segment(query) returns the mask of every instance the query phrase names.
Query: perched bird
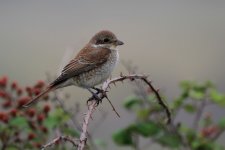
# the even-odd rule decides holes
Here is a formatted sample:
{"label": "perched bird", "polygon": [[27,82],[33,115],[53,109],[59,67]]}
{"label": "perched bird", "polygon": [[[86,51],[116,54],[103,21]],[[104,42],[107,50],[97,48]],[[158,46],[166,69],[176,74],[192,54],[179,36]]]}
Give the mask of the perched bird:
{"label": "perched bird", "polygon": [[123,42],[117,39],[117,37],[110,31],[104,30],[95,34],[83,49],[81,49],[74,59],[71,60],[63,69],[61,73],[58,78],[51,83],[49,85],[44,91],[34,98],[31,101],[24,105],[24,107],[28,107],[28,106],[36,101],[49,92],[59,88],[62,88],[68,86],[73,85],[87,89],[92,93],[95,98],[99,98],[97,96],[91,89],[99,91],[101,89],[95,88],[95,86],[102,83],[107,80],[111,74],[118,61],[119,57],[117,46],[125,44]]}

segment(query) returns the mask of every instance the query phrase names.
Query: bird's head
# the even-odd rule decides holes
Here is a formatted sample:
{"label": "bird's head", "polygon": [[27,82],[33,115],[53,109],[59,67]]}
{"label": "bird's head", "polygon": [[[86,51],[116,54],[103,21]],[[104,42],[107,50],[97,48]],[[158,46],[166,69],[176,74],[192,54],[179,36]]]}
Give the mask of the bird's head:
{"label": "bird's head", "polygon": [[112,49],[116,49],[116,47],[125,44],[122,41],[118,40],[116,36],[112,32],[107,30],[102,30],[104,31],[101,31],[95,34],[92,38],[89,43],[93,46],[96,47],[100,47]]}

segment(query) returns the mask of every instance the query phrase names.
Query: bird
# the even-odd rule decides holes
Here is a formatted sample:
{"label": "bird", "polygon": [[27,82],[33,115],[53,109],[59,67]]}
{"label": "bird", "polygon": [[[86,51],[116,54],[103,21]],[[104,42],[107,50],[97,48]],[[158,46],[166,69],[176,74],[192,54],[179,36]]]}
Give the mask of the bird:
{"label": "bird", "polygon": [[24,107],[28,107],[48,93],[57,89],[62,88],[69,86],[74,85],[78,87],[86,89],[93,94],[96,100],[98,100],[98,96],[92,90],[100,91],[100,89],[95,87],[100,84],[107,80],[111,75],[111,74],[119,60],[118,46],[125,44],[117,39],[116,35],[112,32],[108,30],[102,30],[95,34],[90,40],[78,53],[62,70],[60,75],[52,82],[47,86],[45,90],[24,105]]}

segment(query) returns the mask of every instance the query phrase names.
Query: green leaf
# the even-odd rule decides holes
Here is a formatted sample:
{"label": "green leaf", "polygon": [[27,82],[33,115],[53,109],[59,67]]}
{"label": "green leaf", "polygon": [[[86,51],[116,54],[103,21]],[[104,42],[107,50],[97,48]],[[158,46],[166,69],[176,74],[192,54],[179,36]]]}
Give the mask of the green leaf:
{"label": "green leaf", "polygon": [[218,124],[220,128],[224,129],[225,127],[225,118],[224,118],[220,119],[220,120]]}
{"label": "green leaf", "polygon": [[113,136],[112,136],[115,143],[122,146],[127,145],[132,145],[133,143],[132,138],[132,134],[131,136],[132,132],[132,131],[129,127],[125,129],[122,129],[113,134]]}
{"label": "green leaf", "polygon": [[57,117],[53,116],[50,116],[44,120],[44,124],[47,128],[52,129],[56,127],[58,124],[59,126],[59,119]]}
{"label": "green leaf", "polygon": [[135,131],[142,135],[142,136],[146,137],[153,136],[157,134],[161,131],[161,128],[156,123],[148,121],[149,122],[144,122],[136,124],[135,129]]}
{"label": "green leaf", "polygon": [[183,99],[179,98],[175,100],[174,100],[172,104],[171,105],[171,109],[176,109],[180,107],[183,103]]}
{"label": "green leaf", "polygon": [[197,90],[192,90],[189,92],[189,96],[194,99],[198,100],[202,100],[204,98],[205,94],[204,92]]}
{"label": "green leaf", "polygon": [[14,126],[21,128],[27,128],[28,127],[28,123],[26,118],[24,117],[18,117],[20,116],[10,119],[9,125]]}
{"label": "green leaf", "polygon": [[18,147],[14,146],[16,147],[10,145],[5,149],[8,150],[18,150]]}
{"label": "green leaf", "polygon": [[191,145],[193,149],[194,150],[215,150],[213,145],[211,144],[213,143],[198,140],[197,140],[193,142],[192,141]]}
{"label": "green leaf", "polygon": [[177,135],[166,132],[162,132],[164,133],[160,135],[162,136],[158,136],[156,139],[157,142],[162,145],[172,148],[177,148],[181,145],[181,141],[180,137],[177,136]]}
{"label": "green leaf", "polygon": [[131,109],[135,106],[139,106],[140,102],[141,103],[140,99],[139,99],[135,96],[129,96],[131,97],[127,97],[124,102],[123,106],[127,109]]}
{"label": "green leaf", "polygon": [[218,104],[221,105],[225,106],[225,95],[218,92],[218,91],[214,89],[210,91],[210,97],[212,100],[213,101]]}
{"label": "green leaf", "polygon": [[188,128],[186,131],[186,137],[188,142],[190,143],[195,140],[195,139],[197,135],[196,131],[192,129]]}
{"label": "green leaf", "polygon": [[141,109],[137,111],[137,115],[139,119],[144,120],[148,118],[149,116],[150,110],[148,109]]}
{"label": "green leaf", "polygon": [[192,86],[192,82],[190,81],[183,81],[180,83],[180,87],[184,90],[189,90]]}
{"label": "green leaf", "polygon": [[186,112],[193,113],[196,111],[196,107],[194,105],[190,104],[185,104],[183,107]]}
{"label": "green leaf", "polygon": [[55,111],[50,114],[46,119],[44,123],[47,125],[45,126],[52,128],[59,124],[63,123],[69,120],[69,115],[64,112],[61,108],[56,108]]}

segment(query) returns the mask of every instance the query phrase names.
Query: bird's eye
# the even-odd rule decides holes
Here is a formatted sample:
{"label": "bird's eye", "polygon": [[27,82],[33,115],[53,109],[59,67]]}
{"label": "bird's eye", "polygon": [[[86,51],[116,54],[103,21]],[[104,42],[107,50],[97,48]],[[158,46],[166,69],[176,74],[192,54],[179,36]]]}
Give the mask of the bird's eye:
{"label": "bird's eye", "polygon": [[108,40],[110,39],[106,38],[103,40],[105,44],[106,43],[110,41]]}

